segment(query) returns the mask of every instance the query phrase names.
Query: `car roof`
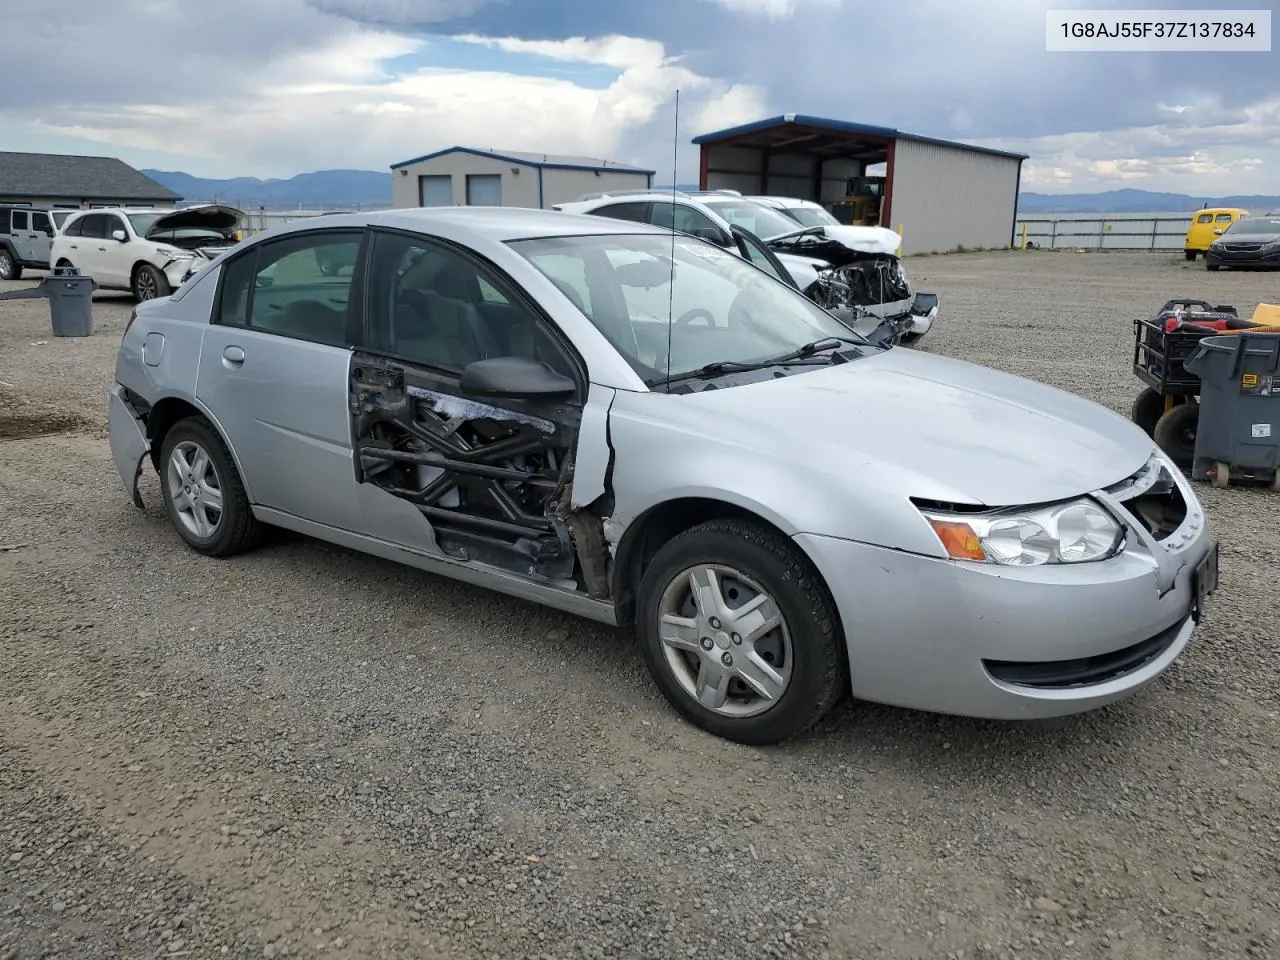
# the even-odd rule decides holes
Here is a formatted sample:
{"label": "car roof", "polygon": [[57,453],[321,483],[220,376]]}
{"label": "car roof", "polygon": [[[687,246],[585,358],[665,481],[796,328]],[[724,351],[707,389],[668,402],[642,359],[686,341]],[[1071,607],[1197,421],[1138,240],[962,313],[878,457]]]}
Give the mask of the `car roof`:
{"label": "car roof", "polygon": [[522,239],[578,235],[669,234],[670,230],[647,224],[537,208],[489,206],[483,207],[450,206],[444,207],[390,209],[299,218],[272,232],[274,236],[281,232],[329,227],[356,227],[379,226],[429,233],[438,228],[490,242],[503,242]]}
{"label": "car roof", "polygon": [[754,195],[743,198],[758,201],[772,202],[784,207],[817,208],[825,209],[821,204],[815,201],[801,198],[767,195],[762,195],[756,196]]}

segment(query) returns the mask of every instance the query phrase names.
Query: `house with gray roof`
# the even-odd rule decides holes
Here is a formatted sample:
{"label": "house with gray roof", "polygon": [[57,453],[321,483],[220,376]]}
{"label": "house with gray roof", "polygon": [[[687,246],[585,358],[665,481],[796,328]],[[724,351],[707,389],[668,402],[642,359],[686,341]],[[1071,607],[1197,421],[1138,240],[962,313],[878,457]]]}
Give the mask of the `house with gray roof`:
{"label": "house with gray roof", "polygon": [[655,171],[607,160],[576,156],[455,146],[391,165],[393,176],[392,195],[394,207],[486,205],[544,208],[574,200],[589,193],[642,191],[651,187]]}
{"label": "house with gray roof", "polygon": [[117,158],[0,151],[0,204],[57,207],[125,206],[171,208],[183,198]]}

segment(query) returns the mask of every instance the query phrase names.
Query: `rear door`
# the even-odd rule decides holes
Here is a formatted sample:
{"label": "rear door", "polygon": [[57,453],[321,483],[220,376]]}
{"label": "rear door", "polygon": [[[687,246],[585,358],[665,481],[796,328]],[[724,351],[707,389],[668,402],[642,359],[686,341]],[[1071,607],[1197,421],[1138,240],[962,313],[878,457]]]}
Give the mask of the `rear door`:
{"label": "rear door", "polygon": [[[514,281],[463,247],[420,235],[380,229],[373,231],[366,288],[366,347],[353,355],[350,373],[354,474],[371,495],[365,499],[366,525],[388,539],[414,546],[428,536],[431,552],[553,584],[573,577],[575,560],[569,522],[558,509],[575,451],[586,393],[585,367],[562,336]],[[488,365],[490,381],[510,384],[527,377],[523,393],[467,393],[462,387],[464,372],[473,377]],[[406,506],[413,509],[414,522],[406,522]]]}
{"label": "rear door", "polygon": [[[202,344],[196,395],[223,428],[237,454],[252,502],[313,522],[357,532],[363,528],[351,464],[351,446],[346,387],[353,349],[360,341],[360,313],[352,298],[361,278],[360,250],[365,234],[362,229],[336,228],[287,234],[249,247],[223,264],[211,321]],[[333,276],[323,274],[317,264],[327,256],[348,264]]]}
{"label": "rear door", "polygon": [[80,217],[74,225],[74,234],[68,246],[68,256],[72,263],[83,274],[90,276],[100,285],[114,285],[108,278],[108,268],[106,263],[107,215],[99,213],[92,213]]}
{"label": "rear door", "polygon": [[32,261],[33,251],[30,235],[30,214],[29,210],[13,209],[11,216],[11,228],[10,233],[19,263],[28,264]]}
{"label": "rear door", "polygon": [[48,213],[44,211],[31,211],[31,234],[30,239],[32,254],[32,262],[41,265],[48,264],[53,232],[53,226]]}

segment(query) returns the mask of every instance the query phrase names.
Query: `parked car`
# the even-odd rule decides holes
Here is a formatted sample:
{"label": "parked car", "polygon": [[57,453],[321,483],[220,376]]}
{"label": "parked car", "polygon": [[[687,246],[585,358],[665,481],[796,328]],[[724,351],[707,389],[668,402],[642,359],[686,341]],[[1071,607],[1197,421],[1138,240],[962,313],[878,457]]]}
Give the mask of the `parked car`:
{"label": "parked car", "polygon": [[1280,210],[1261,217],[1246,217],[1236,221],[1211,243],[1205,253],[1205,262],[1207,270],[1214,271],[1226,267],[1231,268],[1280,269]]}
{"label": "parked car", "polygon": [[0,280],[19,280],[24,269],[48,270],[49,266],[49,252],[51,243],[65,217],[76,211],[63,209],[0,205]]}
{"label": "parked car", "polygon": [[778,210],[801,226],[841,226],[842,224],[821,204],[811,200],[787,197],[767,196],[748,196],[747,199],[764,204]]}
{"label": "parked car", "polygon": [[[109,402],[110,447],[128,496],[141,508],[138,480],[145,463],[157,471],[166,514],[195,553],[225,558],[256,546],[269,524],[610,624],[635,626],[648,670],[666,699],[690,722],[729,740],[768,744],[808,728],[848,690],[858,698],[946,713],[999,718],[1051,717],[1119,701],[1154,681],[1185,648],[1216,581],[1216,543],[1189,483],[1136,424],[1088,400],[995,370],[915,351],[874,346],[793,288],[712,243],[652,226],[519,208],[449,207],[322,216],[257,234],[201,270],[171,296],[138,303],[121,339]],[[315,251],[355,254],[352,275],[324,276]]]}
{"label": "parked car", "polygon": [[798,288],[819,305],[837,314],[861,333],[878,341],[913,343],[934,327],[938,312],[937,295],[913,293],[896,251],[901,243],[899,235],[885,228],[841,225],[804,227],[774,208],[731,192],[714,191],[691,194],[650,193],[646,195],[606,196],[556,206],[561,211],[650,223],[701,237],[726,248],[732,244],[731,227],[737,226],[760,238],[787,269]]}
{"label": "parked car", "polygon": [[1196,213],[1184,239],[1184,252],[1186,260],[1193,261],[1200,254],[1205,253],[1217,236],[1221,236],[1231,225],[1240,219],[1249,215],[1248,211],[1240,208],[1205,208]]}
{"label": "parked car", "polygon": [[168,296],[190,273],[238,242],[237,229],[244,215],[238,209],[218,204],[209,204],[173,210],[110,208],[79,211],[67,219],[60,234],[53,241],[49,257],[55,266],[73,266],[93,279],[99,288],[130,291],[138,301]]}

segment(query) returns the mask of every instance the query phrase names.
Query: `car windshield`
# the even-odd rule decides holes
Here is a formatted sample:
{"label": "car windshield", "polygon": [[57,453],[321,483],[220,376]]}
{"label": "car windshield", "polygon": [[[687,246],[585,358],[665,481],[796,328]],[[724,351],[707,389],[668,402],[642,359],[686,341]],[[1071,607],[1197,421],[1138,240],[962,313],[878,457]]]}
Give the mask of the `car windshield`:
{"label": "car windshield", "polygon": [[789,207],[784,209],[786,214],[803,226],[839,225],[839,221],[823,208],[805,207]]}
{"label": "car windshield", "polygon": [[67,210],[55,210],[50,212],[50,216],[57,227],[61,229],[64,223],[69,216],[78,211],[69,209]]}
{"label": "car windshield", "polygon": [[1242,235],[1249,234],[1280,234],[1280,218],[1245,218],[1237,221],[1223,233],[1229,234],[1233,233]]}
{"label": "car windshield", "polygon": [[779,211],[754,201],[743,199],[721,200],[703,199],[706,206],[731,224],[740,226],[764,240],[788,233],[794,233],[798,228],[794,221]]}
{"label": "car windshield", "polygon": [[163,214],[156,211],[156,213],[130,213],[126,215],[130,222],[135,233],[140,237],[146,237],[148,232],[152,226]]}
{"label": "car windshield", "polygon": [[780,357],[827,337],[862,341],[851,329],[801,294],[740,257],[699,239],[682,235],[641,234],[555,237],[513,241],[509,244],[562,290],[649,384],[690,373],[710,364],[750,364]]}

